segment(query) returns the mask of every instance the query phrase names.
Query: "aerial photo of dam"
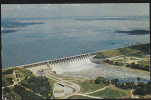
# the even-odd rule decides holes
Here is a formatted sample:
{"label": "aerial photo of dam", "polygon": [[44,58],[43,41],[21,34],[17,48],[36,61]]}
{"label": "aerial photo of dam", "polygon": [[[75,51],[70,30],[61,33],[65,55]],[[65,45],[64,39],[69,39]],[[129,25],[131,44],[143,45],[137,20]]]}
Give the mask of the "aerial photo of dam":
{"label": "aerial photo of dam", "polygon": [[102,4],[82,4],[77,4],[1,4],[1,41],[2,47],[1,51],[2,57],[2,99],[14,99],[18,100],[25,99],[120,99],[147,98],[151,98],[150,79],[150,34],[149,3],[123,3],[125,4],[118,3],[110,4],[106,3]]}

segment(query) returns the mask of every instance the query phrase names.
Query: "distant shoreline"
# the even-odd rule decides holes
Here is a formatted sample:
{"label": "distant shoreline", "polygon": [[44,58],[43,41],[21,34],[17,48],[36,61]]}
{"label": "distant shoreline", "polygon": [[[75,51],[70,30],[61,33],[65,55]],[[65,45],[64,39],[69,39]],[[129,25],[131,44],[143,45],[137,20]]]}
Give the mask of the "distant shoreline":
{"label": "distant shoreline", "polygon": [[[25,27],[29,25],[41,24],[45,24],[42,22],[32,22],[26,23],[11,21],[6,21],[2,20],[1,25],[1,33],[9,33],[16,32],[21,29],[16,29],[18,30],[14,29],[10,29],[12,28],[21,28]],[[8,27],[9,29],[7,29]],[[6,28],[6,29],[5,30],[5,28]]]}

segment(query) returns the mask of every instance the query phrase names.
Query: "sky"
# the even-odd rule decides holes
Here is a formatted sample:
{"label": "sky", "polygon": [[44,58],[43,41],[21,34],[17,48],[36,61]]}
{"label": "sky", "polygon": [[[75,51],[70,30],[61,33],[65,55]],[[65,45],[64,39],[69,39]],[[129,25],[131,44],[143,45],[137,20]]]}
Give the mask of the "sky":
{"label": "sky", "polygon": [[44,18],[58,17],[73,16],[149,16],[149,3],[111,3],[100,3],[96,4],[91,3],[93,4],[1,4],[1,18],[29,18],[33,17]]}

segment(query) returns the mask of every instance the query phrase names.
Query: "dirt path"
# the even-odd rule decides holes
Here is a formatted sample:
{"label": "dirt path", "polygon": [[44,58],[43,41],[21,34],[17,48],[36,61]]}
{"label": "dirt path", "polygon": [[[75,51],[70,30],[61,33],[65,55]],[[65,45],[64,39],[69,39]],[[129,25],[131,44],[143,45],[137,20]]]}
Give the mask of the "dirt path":
{"label": "dirt path", "polygon": [[113,86],[114,85],[110,85],[108,86],[103,87],[105,88],[98,89],[98,90],[87,93],[83,93],[85,94],[89,94],[94,93],[96,92],[105,90],[107,87]]}
{"label": "dirt path", "polygon": [[43,96],[35,92],[30,89],[23,86],[19,84],[17,85],[19,85],[27,90],[28,91],[33,92],[37,95],[40,96],[44,97]]}
{"label": "dirt path", "polygon": [[[12,87],[17,84],[19,83],[17,82],[19,82],[23,79],[19,79],[19,81],[15,82],[14,80],[14,84],[13,84],[9,86],[6,87]],[[5,87],[2,87],[3,90]]]}
{"label": "dirt path", "polygon": [[107,87],[113,86],[114,85],[110,85],[108,86],[103,87],[105,88],[98,89],[98,90],[87,93],[81,94],[79,93],[75,95],[78,95],[85,96],[98,99],[104,99],[102,97],[98,97],[87,95],[88,94],[95,93],[96,92],[105,90]]}
{"label": "dirt path", "polygon": [[77,95],[84,96],[97,99],[102,99],[104,98],[92,96],[84,94],[75,94]]}

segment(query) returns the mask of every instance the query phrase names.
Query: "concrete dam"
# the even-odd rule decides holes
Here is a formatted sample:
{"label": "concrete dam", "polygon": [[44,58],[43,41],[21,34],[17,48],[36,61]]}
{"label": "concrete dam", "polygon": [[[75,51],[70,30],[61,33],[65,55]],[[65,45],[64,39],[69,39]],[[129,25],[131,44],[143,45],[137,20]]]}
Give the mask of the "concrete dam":
{"label": "concrete dam", "polygon": [[39,67],[40,69],[37,68],[37,70],[45,69],[47,68],[51,68],[54,72],[55,70],[56,74],[62,74],[64,72],[69,72],[78,71],[92,67],[96,65],[96,63],[91,62],[91,59],[99,52],[93,52],[95,53],[90,53],[78,55],[68,57],[57,59],[44,61],[30,64],[18,66],[15,67],[26,68],[28,69],[29,68]]}
{"label": "concrete dam", "polygon": [[49,62],[48,66],[54,71],[58,74],[60,74],[64,72],[68,72],[79,71],[84,69],[89,68],[95,65],[95,63],[92,63],[90,60],[90,56],[87,54],[85,55],[71,56],[71,57],[59,59],[58,60],[50,61]]}

